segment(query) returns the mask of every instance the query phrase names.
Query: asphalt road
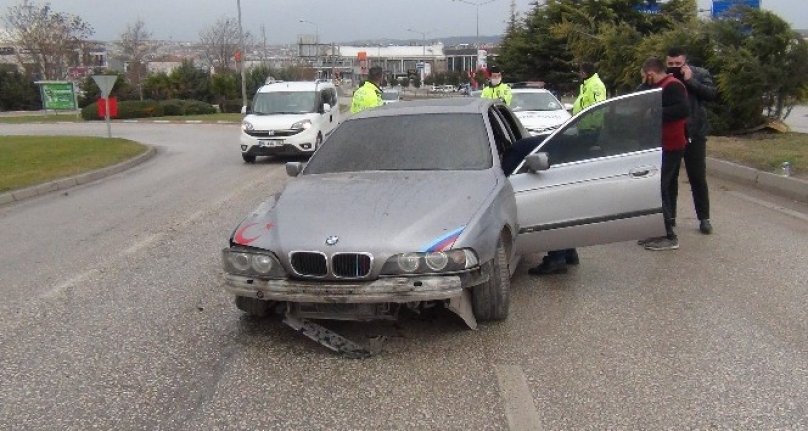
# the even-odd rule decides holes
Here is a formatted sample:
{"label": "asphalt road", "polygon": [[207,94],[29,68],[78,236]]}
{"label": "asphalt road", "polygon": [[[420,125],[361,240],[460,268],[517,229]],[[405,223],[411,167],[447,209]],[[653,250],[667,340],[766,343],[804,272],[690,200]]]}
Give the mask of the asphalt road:
{"label": "asphalt road", "polygon": [[[521,264],[513,281],[510,319],[469,331],[451,314],[407,318],[398,323],[336,324],[331,327],[358,340],[377,335],[389,336],[383,354],[366,360],[343,359],[295,333],[277,320],[244,319],[221,288],[219,252],[238,220],[287,180],[280,162],[242,163],[236,147],[238,126],[114,124],[114,134],[158,146],[159,154],[141,166],[92,184],[0,208],[0,429],[71,430],[104,429],[671,429],[806,429],[808,418],[808,207],[713,179],[712,184],[714,236],[699,235],[686,185],[680,203],[680,251],[648,253],[632,242],[582,249],[582,264],[567,274],[539,280],[525,273],[537,256]],[[105,134],[103,124],[1,126],[0,133]]]}

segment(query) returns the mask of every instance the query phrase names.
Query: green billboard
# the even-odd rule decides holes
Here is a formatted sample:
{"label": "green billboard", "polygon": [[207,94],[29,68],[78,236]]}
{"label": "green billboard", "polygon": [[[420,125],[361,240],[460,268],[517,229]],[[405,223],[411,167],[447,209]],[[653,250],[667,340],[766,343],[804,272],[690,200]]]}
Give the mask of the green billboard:
{"label": "green billboard", "polygon": [[76,102],[76,95],[74,91],[74,87],[71,82],[57,81],[39,81],[35,83],[40,86],[43,104],[43,109],[60,110],[73,110],[77,109]]}

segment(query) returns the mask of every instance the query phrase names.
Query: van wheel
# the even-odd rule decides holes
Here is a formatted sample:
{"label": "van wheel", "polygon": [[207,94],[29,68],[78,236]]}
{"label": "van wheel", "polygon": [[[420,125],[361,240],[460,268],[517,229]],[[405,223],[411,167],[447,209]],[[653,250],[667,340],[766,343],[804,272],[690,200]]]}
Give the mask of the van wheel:
{"label": "van wheel", "polygon": [[242,157],[245,163],[253,163],[256,161],[256,157],[257,156],[244,153],[242,153]]}
{"label": "van wheel", "polygon": [[491,269],[488,282],[473,287],[472,292],[472,305],[475,318],[481,321],[502,320],[506,319],[509,313],[510,273],[508,267],[508,257],[502,239],[498,242],[495,255],[491,265]]}

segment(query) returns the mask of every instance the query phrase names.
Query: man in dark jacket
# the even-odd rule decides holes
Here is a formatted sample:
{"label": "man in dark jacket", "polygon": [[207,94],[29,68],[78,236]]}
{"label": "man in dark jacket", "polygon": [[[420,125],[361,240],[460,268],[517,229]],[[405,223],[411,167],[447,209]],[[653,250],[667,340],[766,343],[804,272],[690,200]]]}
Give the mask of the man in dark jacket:
{"label": "man in dark jacket", "polygon": [[[706,112],[703,103],[713,101],[717,98],[718,92],[710,74],[706,69],[693,66],[687,63],[687,55],[683,49],[675,47],[668,50],[666,60],[667,72],[683,82],[688,92],[688,98],[690,105],[690,116],[687,122],[687,129],[689,142],[685,150],[683,158],[687,174],[691,187],[694,204],[697,216],[700,222],[699,229],[704,234],[711,234],[713,229],[710,220],[708,185],[706,179],[706,137],[709,130]],[[678,182],[672,190],[673,217],[676,218],[676,207],[678,192]]]}
{"label": "man in dark jacket", "polygon": [[678,238],[673,229],[674,225],[672,197],[672,186],[678,182],[678,173],[681,165],[681,161],[687,144],[686,125],[689,114],[689,105],[687,93],[684,84],[666,72],[666,67],[662,60],[654,57],[645,61],[642,67],[643,83],[642,88],[662,88],[662,159],[660,171],[662,204],[666,230],[666,237],[648,239],[640,242],[646,249],[655,251],[679,249]]}

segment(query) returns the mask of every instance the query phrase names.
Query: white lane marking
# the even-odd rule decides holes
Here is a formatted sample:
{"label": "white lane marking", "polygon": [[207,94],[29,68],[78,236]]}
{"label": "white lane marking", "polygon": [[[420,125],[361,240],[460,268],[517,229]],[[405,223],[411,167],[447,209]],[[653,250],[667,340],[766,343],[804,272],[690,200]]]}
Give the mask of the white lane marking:
{"label": "white lane marking", "polygon": [[60,293],[80,283],[89,279],[93,276],[102,272],[98,269],[94,268],[87,271],[81,273],[55,286],[42,294],[43,298],[52,298],[56,296]]}
{"label": "white lane marking", "polygon": [[752,197],[736,191],[728,191],[727,193],[732,195],[740,199],[753,203],[757,204],[770,209],[796,218],[801,220],[808,221],[808,215],[770,202]]}
{"label": "white lane marking", "polygon": [[159,241],[165,235],[161,234],[152,234],[142,239],[141,239],[123,251],[122,250],[121,255],[126,256],[132,255],[145,248]]}
{"label": "white lane marking", "polygon": [[540,418],[535,406],[532,395],[528,387],[526,378],[521,368],[515,365],[508,365],[496,364],[495,371],[504,405],[509,428],[512,431],[521,431],[525,430],[534,431],[542,430]]}

